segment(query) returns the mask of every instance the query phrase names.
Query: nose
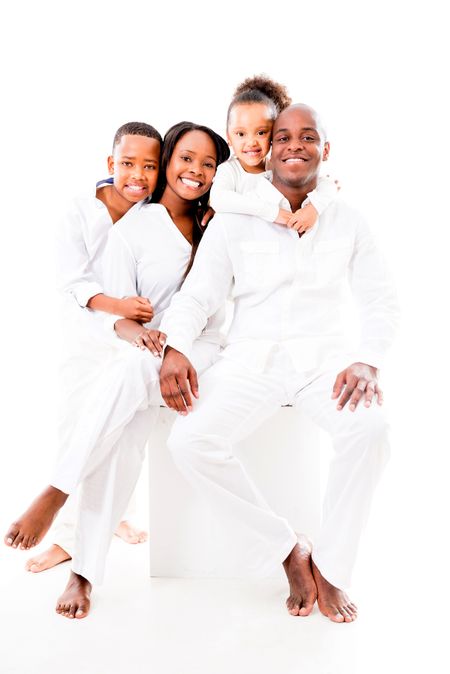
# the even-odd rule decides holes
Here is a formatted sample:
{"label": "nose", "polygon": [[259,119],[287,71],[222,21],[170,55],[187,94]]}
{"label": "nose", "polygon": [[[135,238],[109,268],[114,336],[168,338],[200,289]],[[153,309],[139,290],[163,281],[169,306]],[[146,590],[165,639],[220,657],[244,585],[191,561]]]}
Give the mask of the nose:
{"label": "nose", "polygon": [[290,141],[288,145],[289,150],[293,151],[302,150],[304,146],[303,142],[301,137],[291,137]]}
{"label": "nose", "polygon": [[203,166],[201,162],[199,162],[193,161],[190,166],[188,171],[194,175],[202,175],[203,171]]}
{"label": "nose", "polygon": [[143,170],[141,166],[137,164],[136,163],[133,167],[132,176],[133,178],[137,179],[141,178],[143,174]]}

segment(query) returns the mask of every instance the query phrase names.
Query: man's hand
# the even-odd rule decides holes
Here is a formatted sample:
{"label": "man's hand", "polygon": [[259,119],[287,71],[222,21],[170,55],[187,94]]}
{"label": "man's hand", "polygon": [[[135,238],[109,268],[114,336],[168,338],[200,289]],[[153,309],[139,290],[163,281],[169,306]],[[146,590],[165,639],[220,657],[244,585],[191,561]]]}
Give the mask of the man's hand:
{"label": "man's hand", "polygon": [[183,415],[185,415],[192,410],[192,400],[191,393],[195,398],[199,398],[198,391],[198,386],[197,373],[188,359],[180,352],[170,347],[168,347],[164,356],[160,374],[160,387],[162,396],[167,406]]}
{"label": "man's hand", "polygon": [[369,365],[362,363],[354,363],[338,374],[333,388],[332,399],[340,398],[337,405],[337,410],[342,410],[346,404],[350,401],[349,407],[350,411],[354,411],[362,397],[364,397],[364,406],[369,408],[376,393],[379,406],[383,404],[383,395],[381,390],[378,385],[377,376],[377,369]]}
{"label": "man's hand", "polygon": [[164,345],[167,337],[166,334],[158,330],[144,329],[131,343],[142,350],[148,349],[156,357],[161,357]]}
{"label": "man's hand", "polygon": [[135,297],[129,297],[117,300],[117,304],[118,310],[116,311],[117,315],[143,323],[149,322],[153,317],[154,313],[153,308],[150,302],[147,298],[137,296]]}

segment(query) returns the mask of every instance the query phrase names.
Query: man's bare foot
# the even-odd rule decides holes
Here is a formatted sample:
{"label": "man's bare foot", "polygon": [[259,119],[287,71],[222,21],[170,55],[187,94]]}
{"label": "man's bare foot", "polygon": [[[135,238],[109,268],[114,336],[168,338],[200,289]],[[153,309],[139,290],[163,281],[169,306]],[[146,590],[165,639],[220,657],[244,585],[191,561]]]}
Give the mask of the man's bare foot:
{"label": "man's bare foot", "polygon": [[135,544],[142,543],[146,542],[148,538],[148,533],[135,527],[127,520],[122,520],[119,524],[114,534],[127,543],[131,544]]}
{"label": "man's bare foot", "polygon": [[283,563],[284,569],[288,579],[290,587],[290,595],[286,601],[286,605],[290,614],[294,616],[308,616],[312,611],[317,595],[317,590],[311,568],[311,544],[305,536],[299,536],[299,540],[289,555]]}
{"label": "man's bare foot", "polygon": [[92,589],[91,583],[83,577],[71,571],[68,583],[63,594],[58,599],[55,611],[65,617],[72,619],[76,618],[79,619],[86,617],[88,615],[90,607],[90,597]]}
{"label": "man's bare foot", "polygon": [[34,573],[38,573],[51,568],[61,563],[71,559],[71,555],[58,545],[57,544],[53,544],[46,550],[38,555],[32,557],[27,561],[25,566],[26,570]]}
{"label": "man's bare foot", "polygon": [[23,550],[27,550],[33,547],[39,543],[47,532],[51,525],[57,513],[69,496],[55,487],[49,486],[36,498],[26,512],[15,522],[11,526],[4,539],[5,544],[11,547]]}
{"label": "man's bare foot", "polygon": [[318,603],[320,612],[334,622],[342,623],[345,622],[353,622],[357,617],[357,609],[356,605],[352,603],[347,595],[341,590],[330,584],[322,575],[313,561],[312,564],[313,572],[318,591]]}

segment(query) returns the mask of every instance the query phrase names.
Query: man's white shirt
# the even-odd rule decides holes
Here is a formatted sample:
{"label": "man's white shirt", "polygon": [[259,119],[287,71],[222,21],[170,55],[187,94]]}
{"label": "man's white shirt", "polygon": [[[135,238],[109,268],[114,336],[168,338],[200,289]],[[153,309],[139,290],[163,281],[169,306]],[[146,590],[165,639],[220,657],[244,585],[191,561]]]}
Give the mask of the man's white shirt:
{"label": "man's white shirt", "polygon": [[[386,351],[392,342],[398,321],[398,309],[396,296],[384,263],[365,220],[350,206],[338,200],[327,207],[314,227],[300,238],[296,232],[253,216],[237,214],[217,214],[209,225],[197,252],[193,267],[179,293],[174,296],[159,328],[168,335],[167,344],[189,357],[193,341],[203,328],[208,317],[224,303],[230,292],[234,303],[234,314],[227,339],[226,355],[237,359],[253,369],[262,370],[274,345],[281,344],[289,353],[298,372],[322,367],[346,353],[352,358],[351,362],[364,362],[377,368],[381,366]],[[359,345],[355,350],[349,341],[343,312],[349,285],[358,307],[361,321],[361,336]],[[266,202],[269,198],[280,207],[289,208],[288,202],[268,180],[260,180],[255,188]]]}

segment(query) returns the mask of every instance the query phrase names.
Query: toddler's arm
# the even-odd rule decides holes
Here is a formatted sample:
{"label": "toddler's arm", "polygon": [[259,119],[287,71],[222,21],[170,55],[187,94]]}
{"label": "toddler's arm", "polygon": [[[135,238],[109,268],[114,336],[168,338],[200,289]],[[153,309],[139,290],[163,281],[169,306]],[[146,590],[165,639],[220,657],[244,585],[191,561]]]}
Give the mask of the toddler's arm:
{"label": "toddler's arm", "polygon": [[[232,167],[226,162],[219,166],[211,189],[210,200],[210,204],[216,213],[239,213],[249,215],[254,215],[270,222],[275,222],[279,213],[279,208],[276,204],[263,201],[253,190],[242,193],[237,192],[237,178]],[[264,180],[262,174],[260,180]]]}
{"label": "toddler's arm", "polygon": [[328,205],[334,201],[340,188],[337,180],[333,180],[330,176],[319,177],[317,187],[307,195],[310,202],[292,214],[287,223],[287,226],[294,229],[300,233],[303,233],[312,228],[320,215],[326,209]]}

